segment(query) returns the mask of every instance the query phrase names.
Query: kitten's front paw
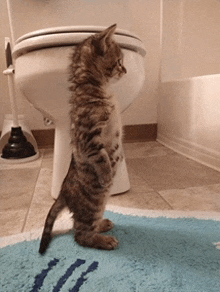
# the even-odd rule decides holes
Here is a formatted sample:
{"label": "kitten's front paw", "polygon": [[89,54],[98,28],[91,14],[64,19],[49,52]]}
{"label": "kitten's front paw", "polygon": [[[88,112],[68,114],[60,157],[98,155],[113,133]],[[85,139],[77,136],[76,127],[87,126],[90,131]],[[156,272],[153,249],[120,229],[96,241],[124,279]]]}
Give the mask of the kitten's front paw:
{"label": "kitten's front paw", "polygon": [[108,219],[103,219],[100,224],[99,227],[98,232],[103,233],[101,232],[106,232],[112,229],[114,226],[113,222]]}
{"label": "kitten's front paw", "polygon": [[102,187],[109,187],[112,183],[112,174],[107,174],[105,175],[101,175],[103,176],[99,178],[99,182]]}

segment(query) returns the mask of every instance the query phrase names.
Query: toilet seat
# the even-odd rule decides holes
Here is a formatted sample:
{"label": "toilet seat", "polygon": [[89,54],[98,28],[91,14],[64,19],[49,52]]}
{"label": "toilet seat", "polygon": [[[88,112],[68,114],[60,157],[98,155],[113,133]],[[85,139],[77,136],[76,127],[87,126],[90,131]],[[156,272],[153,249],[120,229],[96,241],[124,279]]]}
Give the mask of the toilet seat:
{"label": "toilet seat", "polygon": [[[34,31],[24,35],[17,40],[14,47],[12,55],[15,59],[22,55],[32,51],[42,49],[54,47],[71,46],[77,45],[85,39],[91,35],[101,31],[107,27],[97,26],[67,26],[65,27],[57,27],[45,29]],[[114,37],[116,41],[120,46],[122,48],[134,51],[138,53],[142,56],[145,56],[146,52],[143,44],[141,40],[134,34],[126,30],[116,29]]]}

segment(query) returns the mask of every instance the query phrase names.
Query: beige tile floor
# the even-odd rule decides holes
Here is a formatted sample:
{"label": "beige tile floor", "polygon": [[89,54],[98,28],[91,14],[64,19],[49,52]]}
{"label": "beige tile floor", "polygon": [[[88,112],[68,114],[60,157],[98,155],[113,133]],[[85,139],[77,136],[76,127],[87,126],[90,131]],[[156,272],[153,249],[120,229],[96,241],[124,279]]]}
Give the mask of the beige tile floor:
{"label": "beige tile floor", "polygon": [[[126,158],[131,185],[131,190],[123,194],[110,197],[109,204],[123,207],[132,207],[150,210],[168,210],[191,211],[199,211],[220,212],[220,173],[178,154],[156,142],[149,142],[145,143],[138,143],[124,144]],[[42,227],[46,216],[53,200],[50,194],[52,171],[53,149],[40,149],[40,159],[24,164],[17,164],[11,165],[0,162],[0,236],[5,236],[27,231]]]}

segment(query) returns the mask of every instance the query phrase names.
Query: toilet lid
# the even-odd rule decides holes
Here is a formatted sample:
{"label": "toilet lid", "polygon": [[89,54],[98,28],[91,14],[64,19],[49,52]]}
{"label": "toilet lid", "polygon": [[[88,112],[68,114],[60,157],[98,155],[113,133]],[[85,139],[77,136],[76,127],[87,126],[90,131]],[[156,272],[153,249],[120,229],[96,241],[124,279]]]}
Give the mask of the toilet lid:
{"label": "toilet lid", "polygon": [[[13,57],[16,58],[31,51],[37,50],[45,48],[57,47],[66,46],[73,46],[78,44],[91,35],[101,31],[107,27],[99,26],[67,26],[65,27],[57,27],[45,29],[34,31],[24,35],[17,40],[14,47],[13,52]],[[144,56],[146,52],[143,44],[139,37],[132,33],[126,30],[120,29],[116,29],[114,36],[115,40],[120,46],[122,48],[134,51]]]}

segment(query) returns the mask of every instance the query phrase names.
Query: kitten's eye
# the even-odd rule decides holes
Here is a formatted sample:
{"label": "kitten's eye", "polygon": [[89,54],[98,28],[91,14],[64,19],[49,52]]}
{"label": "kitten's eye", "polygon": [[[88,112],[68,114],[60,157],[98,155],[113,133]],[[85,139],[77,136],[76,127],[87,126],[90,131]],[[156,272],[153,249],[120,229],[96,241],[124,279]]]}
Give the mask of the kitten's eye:
{"label": "kitten's eye", "polygon": [[111,72],[112,71],[118,66],[118,67],[122,67],[123,66],[122,63],[122,59],[120,59],[122,58],[118,59],[116,63],[111,67],[109,67],[108,66],[107,71]]}

